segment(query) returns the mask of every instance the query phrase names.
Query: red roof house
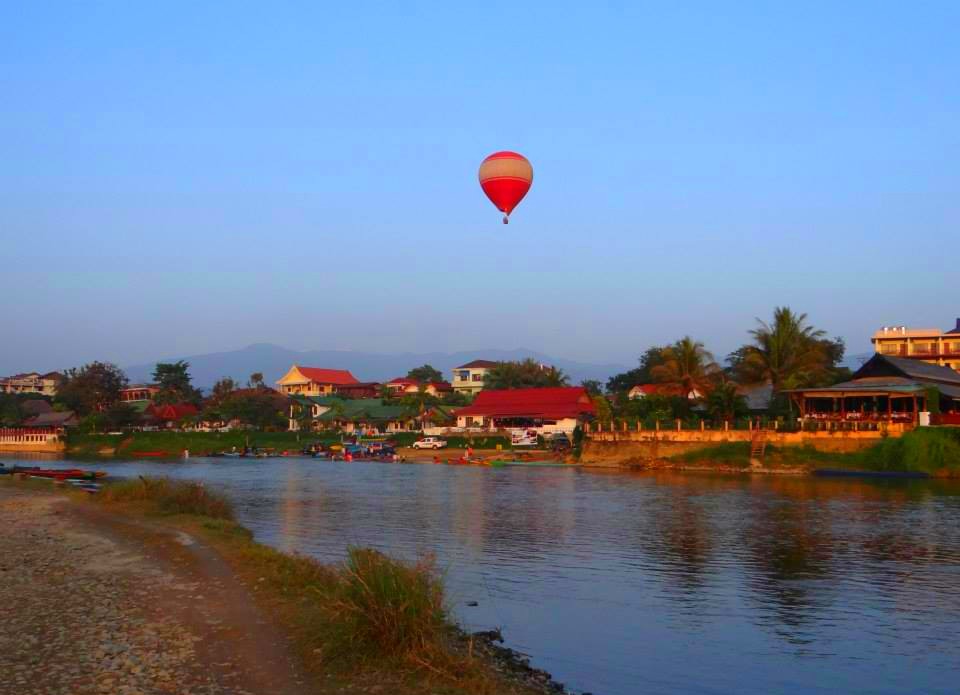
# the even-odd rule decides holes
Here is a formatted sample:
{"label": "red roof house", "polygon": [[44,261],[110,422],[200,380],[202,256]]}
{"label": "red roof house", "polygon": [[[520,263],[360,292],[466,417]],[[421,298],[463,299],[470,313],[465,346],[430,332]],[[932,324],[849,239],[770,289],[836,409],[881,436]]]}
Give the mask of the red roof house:
{"label": "red roof house", "polygon": [[174,424],[178,423],[185,418],[195,416],[199,413],[199,409],[195,406],[191,404],[151,404],[145,411],[145,415],[148,419],[152,419],[164,424]]}
{"label": "red roof house", "polygon": [[297,395],[318,396],[331,395],[338,392],[339,387],[353,386],[361,383],[347,370],[306,367],[295,365],[277,382],[279,392],[288,395]]}
{"label": "red roof house", "polygon": [[432,396],[436,396],[453,391],[450,383],[444,381],[436,382],[420,382],[416,380],[405,377],[398,377],[386,383],[385,386],[391,391],[394,396],[401,396],[416,393],[423,387],[424,392]]}
{"label": "red roof house", "polygon": [[582,387],[559,387],[504,390],[481,390],[470,405],[455,410],[459,427],[475,426],[498,427],[536,427],[542,425],[558,425],[562,429],[573,430],[579,422],[595,414],[595,407],[586,389]]}

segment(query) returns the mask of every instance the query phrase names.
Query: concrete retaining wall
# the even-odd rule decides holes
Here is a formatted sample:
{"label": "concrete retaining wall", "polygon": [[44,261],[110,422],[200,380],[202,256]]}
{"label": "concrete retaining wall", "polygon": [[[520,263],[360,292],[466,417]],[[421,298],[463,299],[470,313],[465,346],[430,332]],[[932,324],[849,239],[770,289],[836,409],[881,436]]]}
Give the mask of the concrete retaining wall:
{"label": "concrete retaining wall", "polygon": [[[610,432],[592,433],[585,439],[580,462],[585,465],[617,467],[635,462],[669,458],[693,451],[697,451],[728,442],[750,442],[753,432],[740,430],[670,431]],[[765,432],[766,442],[777,447],[808,446],[820,451],[840,453],[854,452],[877,444],[883,438],[880,432],[808,432],[789,433]],[[902,436],[901,431],[887,433],[891,437]]]}

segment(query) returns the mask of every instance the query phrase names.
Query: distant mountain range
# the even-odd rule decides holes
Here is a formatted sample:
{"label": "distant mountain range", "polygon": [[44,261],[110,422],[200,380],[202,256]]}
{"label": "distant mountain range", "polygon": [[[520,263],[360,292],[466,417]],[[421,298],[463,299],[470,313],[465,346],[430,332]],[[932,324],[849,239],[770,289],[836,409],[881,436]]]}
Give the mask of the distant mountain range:
{"label": "distant mountain range", "polygon": [[[562,369],[570,378],[571,384],[579,384],[582,380],[593,379],[605,382],[610,376],[628,370],[626,366],[615,364],[592,364],[552,357],[535,351],[520,348],[511,350],[491,349],[451,353],[411,353],[389,354],[325,350],[297,351],[262,342],[234,351],[163,358],[157,361],[165,362],[183,359],[189,362],[194,385],[207,390],[220,378],[230,377],[241,383],[246,383],[252,373],[261,371],[267,384],[272,385],[293,365],[343,369],[349,369],[358,380],[383,382],[398,376],[405,376],[410,369],[428,363],[443,373],[449,381],[453,368],[476,359],[503,361],[530,358]],[[125,371],[132,383],[149,382],[155,365],[151,363],[126,367]]]}

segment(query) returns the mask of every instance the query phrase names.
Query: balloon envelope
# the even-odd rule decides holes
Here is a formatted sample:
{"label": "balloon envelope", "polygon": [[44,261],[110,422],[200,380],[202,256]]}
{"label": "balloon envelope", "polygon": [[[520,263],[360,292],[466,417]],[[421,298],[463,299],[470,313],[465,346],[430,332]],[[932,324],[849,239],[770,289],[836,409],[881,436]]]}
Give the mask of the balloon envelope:
{"label": "balloon envelope", "polygon": [[481,163],[479,171],[479,180],[482,188],[487,196],[499,210],[505,213],[504,223],[508,216],[529,191],[533,178],[533,171],[530,162],[523,156],[515,152],[501,151],[490,155]]}

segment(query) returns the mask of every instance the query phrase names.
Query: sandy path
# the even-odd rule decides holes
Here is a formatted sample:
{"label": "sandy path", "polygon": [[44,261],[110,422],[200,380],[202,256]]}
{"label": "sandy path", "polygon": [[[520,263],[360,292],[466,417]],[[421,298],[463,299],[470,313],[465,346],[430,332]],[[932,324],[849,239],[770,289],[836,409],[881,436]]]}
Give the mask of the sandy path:
{"label": "sandy path", "polygon": [[292,658],[284,638],[255,606],[249,594],[216,553],[197,539],[149,524],[112,515],[56,495],[0,486],[0,675],[0,694],[195,694],[199,695],[280,693],[296,695],[314,692]]}

